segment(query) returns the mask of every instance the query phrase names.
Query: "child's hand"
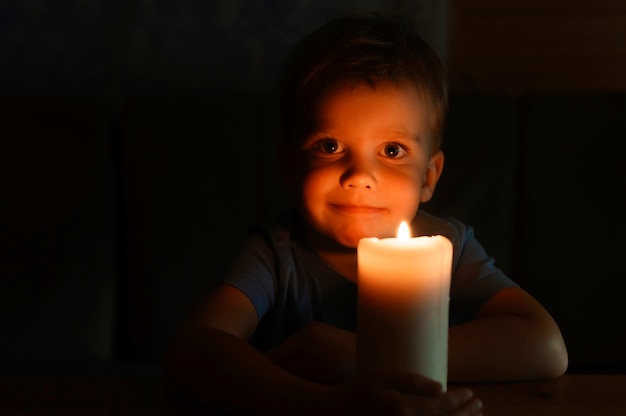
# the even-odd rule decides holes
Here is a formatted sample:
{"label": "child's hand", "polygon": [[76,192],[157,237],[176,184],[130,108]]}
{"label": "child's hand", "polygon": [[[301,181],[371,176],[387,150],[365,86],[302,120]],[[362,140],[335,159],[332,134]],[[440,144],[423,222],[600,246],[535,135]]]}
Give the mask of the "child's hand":
{"label": "child's hand", "polygon": [[339,414],[388,415],[439,415],[466,416],[481,415],[482,403],[474,396],[472,391],[465,389],[443,392],[440,383],[417,374],[401,374],[373,373],[356,377],[356,338],[355,334],[324,323],[313,322],[290,337],[284,343],[266,353],[274,363],[296,375],[313,381],[340,385],[334,386],[337,395],[334,401],[337,405],[332,406]]}
{"label": "child's hand", "polygon": [[365,415],[420,415],[478,416],[482,414],[482,402],[468,389],[459,389],[443,393],[439,383],[418,374],[394,374],[372,373],[366,376],[362,375],[341,386],[339,400],[346,409],[350,409],[350,413]]}

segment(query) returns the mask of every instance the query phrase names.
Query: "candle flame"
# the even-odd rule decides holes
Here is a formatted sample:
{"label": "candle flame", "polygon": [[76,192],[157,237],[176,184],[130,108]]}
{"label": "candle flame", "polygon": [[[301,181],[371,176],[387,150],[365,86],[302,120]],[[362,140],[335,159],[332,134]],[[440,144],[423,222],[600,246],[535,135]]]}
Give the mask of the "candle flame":
{"label": "candle flame", "polygon": [[400,225],[398,229],[397,238],[401,241],[408,241],[410,238],[410,230],[408,225],[404,220]]}

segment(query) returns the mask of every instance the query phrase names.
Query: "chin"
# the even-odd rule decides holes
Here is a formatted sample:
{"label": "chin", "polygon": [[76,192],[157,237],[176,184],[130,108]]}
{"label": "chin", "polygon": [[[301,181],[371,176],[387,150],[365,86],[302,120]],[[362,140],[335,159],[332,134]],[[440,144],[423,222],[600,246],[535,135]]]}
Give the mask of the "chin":
{"label": "chin", "polygon": [[360,240],[364,238],[371,238],[373,237],[382,238],[387,235],[376,230],[348,230],[340,236],[337,240],[338,242],[346,247],[352,248],[356,249]]}
{"label": "chin", "polygon": [[343,239],[336,241],[343,247],[352,250],[357,249],[358,245],[359,242],[361,238],[357,238],[357,239],[352,238],[350,239]]}

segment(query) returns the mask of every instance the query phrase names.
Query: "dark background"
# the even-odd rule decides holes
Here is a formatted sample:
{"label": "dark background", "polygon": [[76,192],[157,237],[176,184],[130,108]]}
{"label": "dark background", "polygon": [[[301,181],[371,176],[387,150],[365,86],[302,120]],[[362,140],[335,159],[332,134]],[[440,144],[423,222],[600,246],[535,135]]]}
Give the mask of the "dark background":
{"label": "dark background", "polygon": [[0,2],[0,365],[10,367],[54,362],[67,363],[124,361],[161,362],[171,335],[183,316],[207,292],[230,249],[249,223],[267,219],[291,199],[281,183],[274,149],[279,135],[273,93],[278,72],[286,51],[298,38],[327,19],[356,9],[379,8],[401,12],[417,23],[424,37],[448,63],[452,85],[451,109],[445,141],[446,167],[434,201],[424,208],[468,221],[498,265],[535,295],[558,319],[570,348],[573,371],[625,371],[626,321],[620,295],[624,290],[623,224],[625,177],[620,149],[625,136],[626,102],[621,68],[626,68],[626,6],[607,0],[593,3],[562,1],[512,1],[503,6],[477,0],[263,1],[147,1],[132,0],[14,1]]}
{"label": "dark background", "polygon": [[[0,364],[106,359],[161,361],[170,336],[188,309],[206,292],[231,246],[249,223],[267,218],[290,198],[278,181],[275,154],[278,131],[273,94],[278,73],[289,47],[301,36],[328,19],[350,11],[373,8],[411,13],[417,22],[426,10],[424,37],[441,37],[443,18],[439,5],[407,1],[199,1],[79,0],[67,1],[2,1],[0,11],[0,170],[1,176],[0,221]],[[439,18],[433,23],[431,8]]]}
{"label": "dark background", "polygon": [[359,1],[349,0],[311,2],[282,0],[246,1],[201,1],[77,0],[61,3],[46,0],[6,1],[2,2],[1,28],[2,32],[1,75],[3,80],[0,92],[4,95],[78,94],[111,98],[123,98],[135,93],[174,91],[195,91],[211,89],[271,90],[287,50],[299,37],[330,18],[349,11],[372,8],[404,12],[424,21],[421,32],[434,44],[442,49],[443,7],[432,1],[380,0]]}

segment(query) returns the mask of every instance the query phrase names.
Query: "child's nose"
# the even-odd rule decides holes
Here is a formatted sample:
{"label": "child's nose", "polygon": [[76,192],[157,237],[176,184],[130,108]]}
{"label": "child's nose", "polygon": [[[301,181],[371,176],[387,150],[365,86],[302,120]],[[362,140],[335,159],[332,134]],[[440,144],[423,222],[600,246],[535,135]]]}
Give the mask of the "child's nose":
{"label": "child's nose", "polygon": [[360,161],[354,161],[347,168],[340,179],[341,186],[346,189],[364,189],[373,190],[376,185],[376,180],[372,168],[368,162]]}

